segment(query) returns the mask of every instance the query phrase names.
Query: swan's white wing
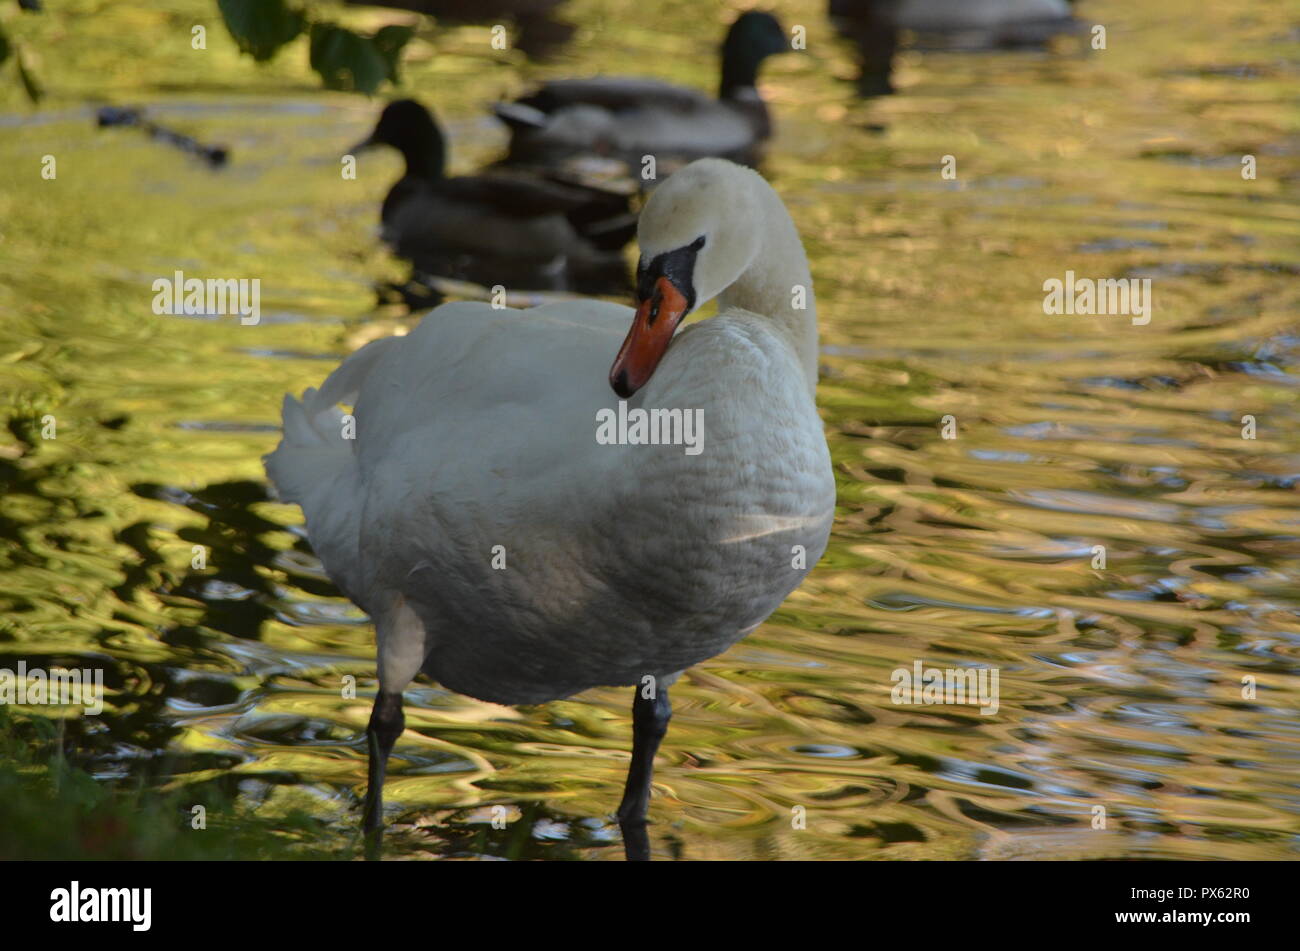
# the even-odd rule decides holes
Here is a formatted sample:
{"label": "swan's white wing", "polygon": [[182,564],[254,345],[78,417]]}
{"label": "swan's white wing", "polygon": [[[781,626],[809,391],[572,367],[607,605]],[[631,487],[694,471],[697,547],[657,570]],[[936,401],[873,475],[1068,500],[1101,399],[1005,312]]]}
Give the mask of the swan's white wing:
{"label": "swan's white wing", "polygon": [[[265,464],[281,498],[302,505],[312,546],[344,593],[370,611],[382,613],[373,592],[392,585],[397,544],[424,560],[465,542],[462,527],[446,524],[486,513],[489,525],[510,524],[520,505],[537,496],[546,499],[545,480],[589,455],[594,433],[594,405],[615,401],[600,367],[611,364],[630,319],[630,309],[596,301],[571,301],[527,310],[496,310],[479,303],[456,303],[437,308],[409,336],[378,339],[347,358],[317,390],[308,389],[302,400],[284,398],[284,438]],[[450,540],[444,526],[457,532]]]}
{"label": "swan's white wing", "polygon": [[363,474],[368,480],[396,467],[418,476],[438,472],[437,492],[456,493],[458,484],[473,492],[481,492],[483,475],[535,477],[539,470],[576,462],[575,453],[588,454],[594,442],[596,407],[617,403],[606,376],[632,318],[630,308],[596,301],[566,301],[527,310],[496,310],[479,303],[458,303],[440,307],[388,352],[370,373],[357,401],[357,449]]}

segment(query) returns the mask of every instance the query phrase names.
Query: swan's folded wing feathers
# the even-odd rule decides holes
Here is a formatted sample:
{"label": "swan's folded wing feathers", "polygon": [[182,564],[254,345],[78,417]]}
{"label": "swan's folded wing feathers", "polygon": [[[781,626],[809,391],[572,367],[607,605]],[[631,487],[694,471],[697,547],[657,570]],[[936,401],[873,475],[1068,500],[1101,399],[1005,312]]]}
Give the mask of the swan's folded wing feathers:
{"label": "swan's folded wing feathers", "polygon": [[[430,493],[444,489],[427,473],[442,469],[441,457],[451,445],[474,466],[496,465],[498,451],[505,456],[549,456],[571,440],[594,440],[595,422],[587,408],[614,397],[603,374],[589,370],[612,362],[631,318],[630,308],[598,301],[567,301],[523,311],[494,309],[482,303],[462,302],[442,306],[405,337],[397,338],[382,360],[374,363],[356,400],[357,451],[363,474],[394,464],[425,473]],[[530,419],[527,425],[538,427],[526,437],[520,434],[521,408],[537,408],[540,394],[547,394],[550,418]],[[578,432],[564,432],[560,418],[584,407]],[[555,401],[556,377],[569,381]]]}
{"label": "swan's folded wing feathers", "polygon": [[367,380],[376,367],[392,350],[400,345],[403,338],[391,336],[371,341],[349,356],[327,378],[311,401],[309,410],[314,414],[339,404],[354,404]]}

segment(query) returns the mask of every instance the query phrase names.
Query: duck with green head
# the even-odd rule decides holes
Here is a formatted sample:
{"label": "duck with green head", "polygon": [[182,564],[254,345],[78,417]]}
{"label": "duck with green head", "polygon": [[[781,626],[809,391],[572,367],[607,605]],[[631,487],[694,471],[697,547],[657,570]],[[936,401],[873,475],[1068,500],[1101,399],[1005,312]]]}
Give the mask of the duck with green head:
{"label": "duck with green head", "polygon": [[512,136],[508,161],[521,164],[553,163],[583,153],[610,156],[638,166],[647,154],[669,167],[703,157],[721,157],[753,166],[759,160],[762,144],[773,132],[769,112],[755,86],[761,65],[767,57],[791,49],[790,40],[777,19],[767,12],[751,11],[741,14],[731,26],[722,45],[719,96],[715,99],[700,91],[650,79],[610,77],[548,81],[526,97],[496,106],[496,114],[510,127]]}
{"label": "duck with green head", "polygon": [[392,102],[383,111],[373,132],[349,151],[356,153],[382,144],[398,150],[406,163],[403,176],[390,188],[381,206],[382,237],[398,256],[411,261],[417,271],[492,286],[540,290],[573,290],[586,293],[618,293],[630,286],[619,250],[633,235],[636,223],[626,195],[556,182],[519,172],[450,177],[446,176],[446,140],[434,116],[418,101],[406,99]]}

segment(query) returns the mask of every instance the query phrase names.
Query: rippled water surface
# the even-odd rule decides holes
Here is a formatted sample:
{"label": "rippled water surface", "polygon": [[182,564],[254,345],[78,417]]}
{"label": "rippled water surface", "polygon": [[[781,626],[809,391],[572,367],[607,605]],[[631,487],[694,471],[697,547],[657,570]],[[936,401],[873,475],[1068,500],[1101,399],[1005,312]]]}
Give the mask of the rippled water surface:
{"label": "rippled water surface", "polygon": [[[1300,827],[1300,428],[1300,154],[1295,6],[1082,0],[1084,22],[1108,24],[1108,50],[1064,42],[1048,53],[902,53],[895,98],[853,100],[853,56],[826,27],[821,3],[780,3],[785,22],[809,25],[809,52],[773,59],[763,82],[780,126],[766,170],[798,221],[813,263],[825,355],[820,397],[839,482],[839,514],[829,553],[803,586],[757,634],[681,679],[651,808],[656,855],[701,858],[1296,857]],[[53,97],[33,116],[10,88],[0,127],[0,387],[9,428],[0,438],[0,664],[105,666],[110,698],[103,717],[69,722],[68,745],[96,776],[222,786],[253,811],[300,808],[355,829],[374,667],[371,625],[329,584],[302,537],[298,509],[268,501],[259,457],[275,445],[281,393],[316,384],[343,353],[411,321],[373,306],[372,281],[400,273],[374,244],[378,202],[399,169],[394,155],[365,160],[358,181],[341,181],[337,155],[365,132],[375,104],[317,90],[298,46],[264,70],[238,58],[208,4],[173,1],[146,11],[81,4],[31,27]],[[573,700],[517,710],[477,703],[421,681],[406,692],[407,726],[388,781],[394,855],[621,858],[614,812],[628,759],[630,690],[596,690]],[[453,169],[468,170],[496,155],[504,141],[483,106],[538,75],[627,70],[713,87],[715,38],[729,16],[688,3],[575,0],[566,13],[583,25],[565,61],[542,67],[489,51],[487,27],[445,30],[412,47],[406,88],[438,107],[453,134]],[[261,278],[263,323],[153,315],[151,281],[174,271]],[[1088,277],[1151,277],[1153,318],[1044,316],[1042,283],[1069,270]],[[918,661],[929,667],[997,667],[1002,697],[992,716],[972,706],[895,706],[890,672]],[[89,101],[147,105],[156,118],[233,149],[230,168],[215,173],[131,130],[95,130]],[[210,24],[210,52],[188,50],[191,23]],[[58,159],[57,180],[39,178],[43,154]],[[340,699],[340,678],[357,677],[358,699]],[[501,831],[489,824],[497,804],[515,821]],[[941,156],[955,156],[957,180],[940,178]],[[44,415],[57,418],[57,440],[40,438]],[[1258,178],[1242,179],[1244,154],[1257,157]]]}

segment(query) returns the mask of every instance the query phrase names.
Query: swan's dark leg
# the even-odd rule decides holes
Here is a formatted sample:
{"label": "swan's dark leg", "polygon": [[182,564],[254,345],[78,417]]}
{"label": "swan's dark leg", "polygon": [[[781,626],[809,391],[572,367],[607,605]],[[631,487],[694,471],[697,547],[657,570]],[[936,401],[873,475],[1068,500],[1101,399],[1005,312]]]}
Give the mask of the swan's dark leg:
{"label": "swan's dark leg", "polygon": [[363,826],[366,839],[366,857],[371,860],[378,859],[383,833],[383,786],[388,758],[397,739],[404,730],[402,693],[386,693],[381,691],[376,697],[367,731],[369,751],[368,786],[365,800]]}
{"label": "swan's dark leg", "polygon": [[617,813],[624,840],[626,858],[630,861],[649,861],[650,849],[646,818],[647,809],[650,798],[654,756],[666,732],[672,713],[667,689],[659,687],[653,700],[645,698],[638,686],[633,705],[633,749],[623,798]]}

